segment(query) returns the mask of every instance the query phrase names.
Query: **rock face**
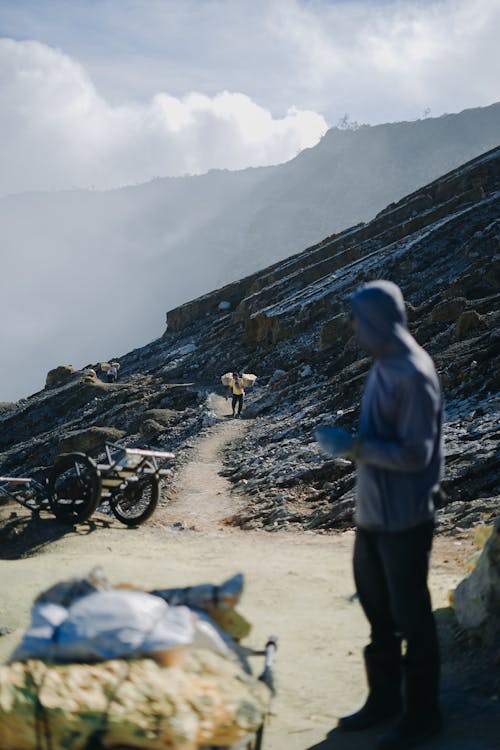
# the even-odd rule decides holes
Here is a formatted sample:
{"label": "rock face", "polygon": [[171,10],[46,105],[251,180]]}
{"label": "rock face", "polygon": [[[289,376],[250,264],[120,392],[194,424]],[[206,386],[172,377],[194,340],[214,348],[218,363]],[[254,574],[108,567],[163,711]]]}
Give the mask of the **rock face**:
{"label": "rock face", "polygon": [[500,516],[494,524],[491,535],[487,541],[471,574],[459,584],[454,593],[454,610],[459,625],[465,630],[491,643],[498,643],[500,636]]}
{"label": "rock face", "polygon": [[[257,271],[280,261],[336,232],[340,232],[360,222],[367,222],[388,205],[417,190],[410,207],[417,224],[435,198],[419,188],[498,144],[500,128],[500,103],[439,117],[370,126],[330,129],[314,148],[306,149],[286,164],[235,171],[213,170],[201,175],[155,179],[146,184],[107,191],[73,190],[0,197],[0,233],[3,253],[10,253],[12,275],[24,274],[23,259],[29,255],[33,237],[40,233],[51,252],[44,255],[43,266],[48,278],[57,278],[60,286],[71,290],[72,316],[59,315],[58,330],[62,339],[78,342],[79,352],[69,355],[69,361],[94,359],[108,347],[128,352],[138,340],[150,341],[151,330],[161,328],[163,311],[177,307],[169,322],[172,334],[185,324],[185,313],[200,318],[226,301],[233,307],[254,292],[248,285],[249,274],[256,274],[257,286],[271,282]],[[17,387],[10,393],[29,393],[38,387],[39,380],[23,363],[25,351],[40,351],[51,357],[44,370],[61,361],[50,327],[33,326],[13,348],[5,337],[2,353],[4,371],[19,373]],[[98,266],[103,276],[111,272],[121,303],[120,323],[111,334],[105,326],[95,325],[88,336],[89,312],[101,309],[102,293],[94,278]],[[32,272],[24,288],[27,314],[53,320],[53,302],[34,304],[40,282]],[[77,284],[72,264],[62,265],[58,260],[65,252],[69,235],[72,239],[72,255],[81,259]],[[17,291],[11,284],[1,298],[4,316],[17,301]],[[180,308],[188,290],[197,303]],[[209,290],[228,285],[216,302]],[[474,184],[467,187],[472,201],[477,200]],[[132,295],[140,300],[138,307],[127,304]],[[401,224],[401,233],[412,227]],[[13,398],[6,390],[1,398]],[[245,276],[244,289],[238,286]],[[144,253],[152,262],[144,263]]]}
{"label": "rock face", "polygon": [[70,382],[73,378],[75,374],[75,368],[71,365],[65,365],[63,366],[59,366],[47,372],[45,388],[51,388]]}
{"label": "rock face", "polygon": [[126,432],[115,428],[94,426],[87,429],[73,432],[66,435],[59,443],[59,453],[78,452],[86,452],[91,453],[97,449],[102,448],[106,442],[115,442],[126,436]]}
{"label": "rock face", "polygon": [[214,422],[206,396],[212,390],[224,395],[220,375],[236,369],[257,374],[256,386],[247,393],[243,416],[251,419],[245,440],[225,451],[225,473],[236,493],[248,501],[238,520],[245,528],[329,530],[353,525],[354,466],[350,461],[326,461],[312,435],[317,424],[327,422],[356,430],[360,395],[371,362],[360,352],[346,318],[350,295],[364,282],[380,277],[399,283],[407,300],[410,330],[433,357],[442,381],[446,404],[444,427],[447,465],[438,517],[440,529],[451,531],[460,525],[490,522],[498,513],[498,392],[499,378],[500,160],[500,148],[488,152],[384,209],[371,221],[327,238],[302,252],[168,313],[166,331],[160,339],[120,357],[120,381],[110,386],[92,378],[71,378],[0,412],[0,473],[43,474],[50,466],[62,441],[95,426],[122,431],[122,443],[175,451],[180,462],[188,455],[191,438]]}

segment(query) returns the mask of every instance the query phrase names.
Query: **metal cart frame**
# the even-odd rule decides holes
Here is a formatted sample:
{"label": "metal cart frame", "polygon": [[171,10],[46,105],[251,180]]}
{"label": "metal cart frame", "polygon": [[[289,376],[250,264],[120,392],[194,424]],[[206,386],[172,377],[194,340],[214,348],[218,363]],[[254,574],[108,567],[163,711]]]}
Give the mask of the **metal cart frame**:
{"label": "metal cart frame", "polygon": [[145,522],[154,513],[159,501],[161,479],[172,474],[170,469],[160,468],[160,462],[174,459],[176,455],[170,452],[124,447],[108,441],[105,445],[105,462],[99,463],[85,453],[79,452],[65,453],[58,456],[47,478],[42,483],[32,478],[0,476],[0,495],[19,503],[34,513],[49,509],[60,521],[73,524],[86,522],[101,504],[107,502],[113,515],[126,526],[136,526]]}

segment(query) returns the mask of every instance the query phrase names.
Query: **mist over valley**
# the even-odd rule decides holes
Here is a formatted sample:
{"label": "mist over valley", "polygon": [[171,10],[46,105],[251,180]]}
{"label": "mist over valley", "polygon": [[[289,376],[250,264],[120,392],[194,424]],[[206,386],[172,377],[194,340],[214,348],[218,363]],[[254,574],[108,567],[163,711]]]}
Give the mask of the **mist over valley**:
{"label": "mist over valley", "polygon": [[437,118],[356,128],[330,128],[317,146],[307,149],[285,164],[234,171],[214,170],[203,175],[157,179],[145,184],[106,191],[68,191],[11,195],[0,198],[0,228],[2,239],[1,311],[3,323],[0,343],[4,362],[0,383],[0,401],[15,401],[43,388],[47,371],[60,364],[71,364],[78,368],[124,354],[164,334],[166,312],[188,301],[262,269],[351,226],[369,221],[390,203],[498,144],[500,129],[500,103]]}

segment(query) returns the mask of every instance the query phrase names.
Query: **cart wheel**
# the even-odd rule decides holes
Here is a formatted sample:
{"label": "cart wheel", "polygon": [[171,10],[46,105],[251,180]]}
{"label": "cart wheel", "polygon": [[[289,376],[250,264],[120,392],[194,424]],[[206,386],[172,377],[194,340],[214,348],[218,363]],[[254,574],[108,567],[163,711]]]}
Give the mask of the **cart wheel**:
{"label": "cart wheel", "polygon": [[64,522],[71,523],[83,522],[89,519],[100,503],[101,486],[100,475],[94,463],[85,453],[68,453],[60,456],[56,461],[49,477],[48,493],[51,510],[58,519]]}
{"label": "cart wheel", "polygon": [[160,491],[160,482],[157,476],[153,475],[140,479],[136,482],[131,482],[121,491],[111,496],[109,501],[111,509],[116,518],[127,526],[136,526],[141,524],[148,520],[154,512],[158,504]]}

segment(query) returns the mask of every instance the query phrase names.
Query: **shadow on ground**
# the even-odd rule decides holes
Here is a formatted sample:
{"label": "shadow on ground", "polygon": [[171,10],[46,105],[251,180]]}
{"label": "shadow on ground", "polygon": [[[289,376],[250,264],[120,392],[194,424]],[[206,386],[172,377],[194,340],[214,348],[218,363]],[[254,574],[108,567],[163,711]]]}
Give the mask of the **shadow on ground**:
{"label": "shadow on ground", "polygon": [[[500,714],[498,706],[486,708],[463,692],[460,699],[463,708],[458,712],[456,706],[449,705],[445,696],[443,696],[442,703],[445,722],[445,730],[440,736],[418,746],[425,750],[498,750],[500,733]],[[347,734],[334,729],[319,743],[310,746],[305,750],[375,750],[379,737],[390,728],[390,725],[379,727],[375,730]]]}
{"label": "shadow on ground", "polygon": [[[458,628],[451,607],[435,611],[438,628],[442,663],[442,674],[440,700],[445,726],[443,734],[419,746],[424,750],[498,750],[500,746],[500,651],[498,643],[485,644],[468,638]],[[304,750],[375,750],[378,738],[391,726],[386,724],[369,731],[353,733],[343,733],[334,729],[320,742]],[[359,706],[352,706],[355,711]]]}
{"label": "shadow on ground", "polygon": [[332,729],[328,734],[323,741],[306,749],[309,750],[361,750],[361,748],[375,748],[377,739],[381,734],[381,730],[380,729],[353,733],[344,733],[340,732],[336,729]]}
{"label": "shadow on ground", "polygon": [[0,509],[0,559],[7,560],[27,558],[42,552],[46,546],[69,534],[87,535],[100,528],[108,528],[112,522],[101,517],[97,519],[93,518],[77,526],[62,523],[52,516],[32,513],[24,509],[10,506],[5,506]]}

